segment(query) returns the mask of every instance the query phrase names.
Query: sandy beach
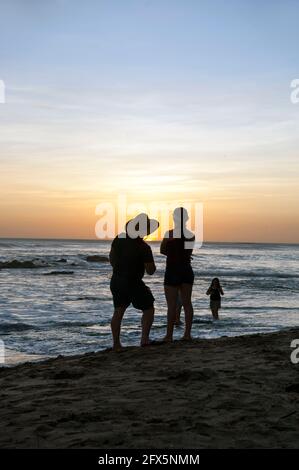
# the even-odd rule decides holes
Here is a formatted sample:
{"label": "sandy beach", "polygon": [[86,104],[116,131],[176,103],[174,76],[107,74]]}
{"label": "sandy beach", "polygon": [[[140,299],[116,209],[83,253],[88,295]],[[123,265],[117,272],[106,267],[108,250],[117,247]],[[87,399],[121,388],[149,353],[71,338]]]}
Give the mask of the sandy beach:
{"label": "sandy beach", "polygon": [[299,443],[299,365],[290,363],[291,340],[299,337],[299,328],[278,333],[211,340],[195,340],[191,343],[176,342],[170,345],[155,345],[143,349],[131,347],[119,353],[108,351],[73,357],[60,357],[39,363],[29,363],[0,370],[0,448],[257,448],[297,448]]}

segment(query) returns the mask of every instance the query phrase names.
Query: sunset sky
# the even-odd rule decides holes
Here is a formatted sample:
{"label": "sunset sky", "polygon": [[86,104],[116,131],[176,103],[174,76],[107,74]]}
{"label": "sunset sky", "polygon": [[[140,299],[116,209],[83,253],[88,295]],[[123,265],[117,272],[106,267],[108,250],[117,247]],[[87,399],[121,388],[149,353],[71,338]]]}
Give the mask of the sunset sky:
{"label": "sunset sky", "polygon": [[294,0],[261,1],[257,0],[216,1],[184,0],[55,0],[42,2],[37,0],[3,0],[1,4],[0,27],[0,77],[6,85],[6,102],[0,105],[0,237],[95,238],[96,205],[104,201],[116,202],[118,194],[125,194],[130,202],[202,202],[204,206],[204,239],[212,241],[299,242],[299,158],[299,104],[292,104],[290,82],[299,76],[299,2]]}

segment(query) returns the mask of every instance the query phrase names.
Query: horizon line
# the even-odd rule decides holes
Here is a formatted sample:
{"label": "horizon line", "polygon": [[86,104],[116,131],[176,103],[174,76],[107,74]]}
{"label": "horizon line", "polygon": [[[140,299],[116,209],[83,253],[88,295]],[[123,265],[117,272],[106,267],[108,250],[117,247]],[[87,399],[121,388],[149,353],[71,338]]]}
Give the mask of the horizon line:
{"label": "horizon line", "polygon": [[[57,237],[1,237],[0,235],[0,240],[36,240],[71,241],[79,241],[102,242],[112,242],[113,238],[109,239],[87,238],[67,238],[61,237],[63,238]],[[212,241],[206,240],[201,243],[204,244],[215,244],[219,243],[222,244],[258,244],[263,245],[261,244],[268,245],[298,245],[299,242],[275,242],[267,241],[269,242],[262,241],[264,242],[252,241]],[[162,239],[160,240],[148,240],[147,243],[160,243]]]}

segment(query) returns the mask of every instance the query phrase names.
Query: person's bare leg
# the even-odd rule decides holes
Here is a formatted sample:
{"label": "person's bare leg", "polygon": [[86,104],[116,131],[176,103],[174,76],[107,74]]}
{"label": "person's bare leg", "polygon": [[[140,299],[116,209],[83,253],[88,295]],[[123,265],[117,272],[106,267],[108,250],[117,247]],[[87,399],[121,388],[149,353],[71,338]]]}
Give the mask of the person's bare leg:
{"label": "person's bare leg", "polygon": [[113,348],[116,352],[117,351],[122,349],[122,346],[120,342],[120,335],[121,325],[122,319],[126,309],[126,307],[117,307],[114,311],[114,313],[111,322],[111,327],[113,339]]}
{"label": "person's bare leg", "polygon": [[145,346],[149,344],[150,342],[149,335],[151,327],[153,323],[154,317],[154,307],[151,308],[143,311],[142,320],[142,329],[141,346]]}
{"label": "person's bare leg", "polygon": [[182,304],[184,309],[185,315],[185,332],[183,338],[185,340],[192,340],[191,333],[193,318],[193,307],[191,298],[192,294],[192,284],[182,284],[181,287],[181,292]]}
{"label": "person's bare leg", "polygon": [[177,300],[178,292],[178,287],[172,286],[165,286],[165,294],[167,302],[168,309],[167,314],[167,331],[166,335],[164,339],[165,342],[172,342],[173,338],[173,333],[176,315]]}
{"label": "person's bare leg", "polygon": [[180,326],[182,324],[181,320],[180,316],[181,317],[182,304],[181,302],[180,291],[178,291],[178,295],[177,300],[176,309],[175,326]]}
{"label": "person's bare leg", "polygon": [[182,306],[177,304],[176,309],[175,326],[180,326],[182,324],[181,319],[180,320]]}
{"label": "person's bare leg", "polygon": [[213,317],[216,321],[217,320],[219,319],[218,312],[218,308],[214,308],[213,311]]}

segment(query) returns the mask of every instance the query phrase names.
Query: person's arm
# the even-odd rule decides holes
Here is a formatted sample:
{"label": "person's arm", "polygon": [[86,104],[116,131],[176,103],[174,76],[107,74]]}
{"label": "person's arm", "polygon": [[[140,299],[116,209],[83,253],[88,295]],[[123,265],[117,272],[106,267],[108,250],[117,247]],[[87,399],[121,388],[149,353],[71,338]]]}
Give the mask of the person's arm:
{"label": "person's arm", "polygon": [[223,297],[224,293],[222,287],[220,285],[220,293]]}
{"label": "person's arm", "polygon": [[144,264],[146,273],[150,275],[153,275],[155,273],[156,269],[156,267],[154,261],[152,262],[146,263]]}
{"label": "person's arm", "polygon": [[109,260],[112,267],[114,267],[115,261],[115,250],[112,245],[109,255]]}
{"label": "person's arm", "polygon": [[167,245],[168,239],[165,237],[164,237],[161,243],[160,248],[160,253],[166,256],[167,254]]}
{"label": "person's arm", "polygon": [[146,245],[144,253],[144,264],[145,270],[147,274],[152,275],[155,273],[156,269],[156,268],[152,252],[151,247],[148,245]]}
{"label": "person's arm", "polygon": [[209,287],[206,293],[206,295],[210,295],[211,291],[211,287]]}

